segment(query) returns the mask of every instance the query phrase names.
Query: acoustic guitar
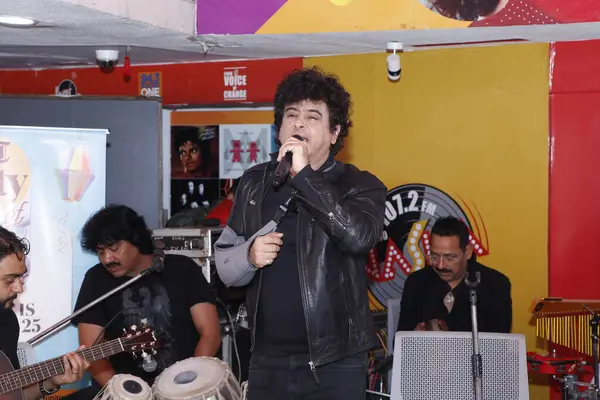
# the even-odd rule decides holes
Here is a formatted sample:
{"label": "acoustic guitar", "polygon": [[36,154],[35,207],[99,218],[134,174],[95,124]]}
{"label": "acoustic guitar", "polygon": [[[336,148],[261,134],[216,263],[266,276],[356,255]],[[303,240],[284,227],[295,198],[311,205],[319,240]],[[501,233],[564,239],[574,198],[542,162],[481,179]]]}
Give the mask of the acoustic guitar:
{"label": "acoustic guitar", "polygon": [[[64,373],[63,357],[58,357],[39,363],[15,370],[7,356],[0,350],[0,400],[23,400],[22,388],[44,380]],[[122,352],[129,352],[135,356],[150,351],[155,352],[154,349],[160,347],[160,343],[156,339],[152,329],[145,327],[138,331],[136,326],[132,326],[122,337],[87,348],[75,352],[89,362],[103,359]]]}

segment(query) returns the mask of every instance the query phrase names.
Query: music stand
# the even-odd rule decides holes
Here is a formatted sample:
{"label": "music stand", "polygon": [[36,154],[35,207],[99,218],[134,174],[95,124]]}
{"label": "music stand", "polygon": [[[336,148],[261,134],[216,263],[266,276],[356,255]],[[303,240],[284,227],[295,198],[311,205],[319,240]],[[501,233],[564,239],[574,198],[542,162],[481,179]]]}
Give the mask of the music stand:
{"label": "music stand", "polygon": [[[475,398],[472,375],[472,363],[473,345],[472,332],[412,331],[400,331],[395,334],[394,359],[392,373],[391,400],[471,400]],[[529,395],[525,335],[514,334],[479,333],[479,346],[481,350],[483,367],[483,399],[493,399],[529,400]]]}

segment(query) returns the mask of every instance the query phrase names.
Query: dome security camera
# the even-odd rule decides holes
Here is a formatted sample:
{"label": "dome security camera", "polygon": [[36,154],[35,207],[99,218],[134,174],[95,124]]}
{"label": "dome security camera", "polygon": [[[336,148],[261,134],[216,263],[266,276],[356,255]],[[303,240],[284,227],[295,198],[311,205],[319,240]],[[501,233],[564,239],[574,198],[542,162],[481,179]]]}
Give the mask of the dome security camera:
{"label": "dome security camera", "polygon": [[388,42],[386,46],[387,51],[393,51],[393,53],[387,56],[387,72],[388,78],[392,81],[399,81],[401,74],[401,65],[400,56],[396,52],[403,52],[403,47],[402,43],[396,42]]}
{"label": "dome security camera", "polygon": [[96,60],[98,65],[103,72],[111,72],[118,63],[119,55],[119,50],[96,50]]}

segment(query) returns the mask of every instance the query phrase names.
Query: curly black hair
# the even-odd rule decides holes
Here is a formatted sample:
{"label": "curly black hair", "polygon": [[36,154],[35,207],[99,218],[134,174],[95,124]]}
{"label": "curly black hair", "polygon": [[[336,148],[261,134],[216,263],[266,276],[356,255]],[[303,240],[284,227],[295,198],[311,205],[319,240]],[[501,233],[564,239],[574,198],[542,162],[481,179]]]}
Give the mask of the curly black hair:
{"label": "curly black hair", "polygon": [[111,204],[98,211],[89,218],[82,229],[80,241],[82,249],[87,252],[96,254],[98,250],[99,246],[110,246],[121,241],[127,241],[137,248],[143,254],[153,254],[154,248],[151,233],[147,226],[143,217],[139,215],[132,209],[124,205],[119,205]]}
{"label": "curly black hair", "polygon": [[458,20],[471,21],[477,20],[481,17],[487,16],[494,12],[498,7],[501,0],[430,0],[433,10],[446,17]]}
{"label": "curly black hair", "polygon": [[14,254],[20,259],[28,254],[30,250],[30,246],[29,241],[25,238],[21,238],[17,236],[14,232],[8,230],[0,225],[0,260],[4,259],[7,256]]}
{"label": "curly black hair", "polygon": [[286,106],[305,100],[317,102],[322,101],[328,106],[330,130],[334,133],[336,125],[340,125],[340,131],[336,143],[332,145],[331,151],[336,155],[342,148],[344,139],[349,133],[349,128],[353,125],[350,116],[352,109],[351,96],[342,85],[336,75],[324,73],[319,67],[312,67],[293,71],[284,78],[277,87],[274,99],[274,123],[278,134],[281,127]]}

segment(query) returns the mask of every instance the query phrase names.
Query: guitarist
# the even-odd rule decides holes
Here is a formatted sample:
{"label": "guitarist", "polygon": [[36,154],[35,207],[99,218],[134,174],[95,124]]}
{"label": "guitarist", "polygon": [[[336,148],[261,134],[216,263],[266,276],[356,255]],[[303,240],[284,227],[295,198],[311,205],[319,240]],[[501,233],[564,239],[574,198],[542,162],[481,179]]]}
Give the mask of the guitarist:
{"label": "guitarist", "polygon": [[[17,352],[17,347],[20,328],[16,314],[12,310],[14,302],[19,294],[23,292],[24,280],[27,270],[25,259],[29,251],[29,245],[26,239],[20,238],[6,229],[0,226],[0,349],[4,354],[0,354],[0,364],[6,368],[8,360],[14,369],[20,368]],[[50,395],[58,391],[61,385],[75,382],[81,379],[85,371],[90,364],[75,353],[68,353],[63,360],[65,373],[30,386],[23,389],[23,396],[25,400],[39,399],[45,396]]]}

